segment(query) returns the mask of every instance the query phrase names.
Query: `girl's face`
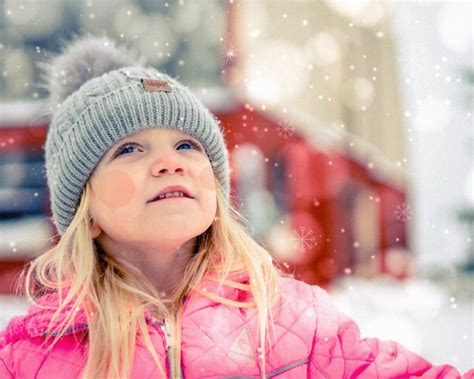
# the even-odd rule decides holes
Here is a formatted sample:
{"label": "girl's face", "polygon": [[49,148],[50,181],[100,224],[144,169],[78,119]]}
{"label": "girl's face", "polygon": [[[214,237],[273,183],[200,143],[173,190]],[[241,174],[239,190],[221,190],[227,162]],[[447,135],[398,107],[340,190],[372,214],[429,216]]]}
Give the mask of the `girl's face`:
{"label": "girl's face", "polygon": [[[211,164],[203,147],[198,140],[178,130],[161,128],[149,128],[137,132],[122,139],[106,152],[90,177],[92,192],[91,214],[95,224],[92,231],[93,237],[107,247],[134,248],[147,248],[151,249],[181,245],[204,232],[212,223],[216,214],[216,185]],[[181,186],[187,189],[192,198],[183,197],[154,201],[158,194],[168,186]]]}

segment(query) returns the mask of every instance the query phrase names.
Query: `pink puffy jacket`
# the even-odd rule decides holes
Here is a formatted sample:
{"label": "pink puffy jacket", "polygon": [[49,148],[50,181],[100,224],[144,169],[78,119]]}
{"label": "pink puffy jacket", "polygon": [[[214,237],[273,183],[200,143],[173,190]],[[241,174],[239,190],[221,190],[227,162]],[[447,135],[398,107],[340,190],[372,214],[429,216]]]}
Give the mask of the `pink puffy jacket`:
{"label": "pink puffy jacket", "polygon": [[[450,365],[434,366],[421,357],[393,341],[380,341],[375,338],[360,339],[359,329],[355,322],[337,309],[324,289],[294,279],[281,277],[280,281],[284,296],[273,309],[277,342],[267,356],[266,370],[268,378],[386,378],[461,378],[460,373]],[[230,300],[251,302],[251,294],[241,289],[224,286],[216,293],[217,283],[206,278],[187,297],[181,313],[181,369],[183,378],[257,378],[261,376],[257,357],[256,308],[237,308],[222,304],[202,295],[201,291],[213,292]],[[75,323],[47,355],[40,346],[47,332],[46,328],[53,312],[32,306],[27,315],[13,318],[0,336],[0,378],[35,378],[40,379],[77,378],[84,366],[86,347],[79,337],[88,330],[84,317],[79,317]],[[159,378],[159,372],[145,347],[138,341],[131,377],[136,378]],[[151,339],[169,376],[169,365],[163,321],[147,317]],[[57,297],[48,294],[41,299],[41,304],[57,305]],[[474,378],[474,368],[463,375],[461,379]],[[248,284],[248,278],[240,276],[239,283]]]}

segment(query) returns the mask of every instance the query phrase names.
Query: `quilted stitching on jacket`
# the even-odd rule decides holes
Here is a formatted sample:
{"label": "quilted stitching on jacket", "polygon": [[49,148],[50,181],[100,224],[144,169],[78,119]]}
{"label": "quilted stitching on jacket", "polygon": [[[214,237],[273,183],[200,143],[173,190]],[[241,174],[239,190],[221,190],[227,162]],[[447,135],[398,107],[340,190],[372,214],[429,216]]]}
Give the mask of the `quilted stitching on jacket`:
{"label": "quilted stitching on jacket", "polygon": [[[276,337],[271,354],[267,351],[267,372],[286,379],[314,378],[360,378],[364,379],[387,378],[459,379],[462,375],[450,365],[434,366],[419,356],[393,341],[380,341],[375,338],[360,339],[360,333],[356,323],[335,307],[324,289],[290,278],[281,278],[280,282],[284,296],[273,307]],[[221,304],[196,292],[191,292],[183,310],[182,319],[182,368],[186,378],[241,378],[259,377],[260,371],[257,355],[257,325],[256,310],[252,308],[239,309]],[[54,311],[32,306],[27,315],[13,318],[4,331],[0,332],[0,378],[12,378],[21,373],[21,378],[58,378],[57,373],[69,371],[71,359],[81,362],[80,356],[73,357],[78,351],[73,343],[68,346],[67,341],[76,341],[76,335],[86,331],[84,314],[79,313],[68,334],[61,339],[65,343],[47,356],[40,353],[25,358],[24,350],[36,350]],[[157,377],[157,370],[143,346],[138,346],[132,377],[141,379]],[[159,347],[163,345],[163,335],[159,328],[159,321],[148,317],[152,339],[164,364],[166,358]],[[223,286],[217,294],[231,300],[250,301],[251,295],[240,289]],[[202,287],[209,291],[216,291],[218,284],[210,280],[202,282]],[[49,295],[39,301],[45,305],[57,305],[57,297]],[[474,368],[463,375],[462,379],[474,379]],[[247,277],[232,278],[242,283],[247,283]],[[279,369],[292,368],[278,374]],[[216,320],[221,322],[216,328]]]}

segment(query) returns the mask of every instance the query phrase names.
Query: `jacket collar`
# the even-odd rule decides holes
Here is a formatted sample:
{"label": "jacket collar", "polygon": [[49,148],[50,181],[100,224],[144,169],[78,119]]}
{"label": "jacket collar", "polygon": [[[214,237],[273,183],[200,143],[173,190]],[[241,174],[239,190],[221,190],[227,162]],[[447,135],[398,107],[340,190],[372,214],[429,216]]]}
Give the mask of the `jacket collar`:
{"label": "jacket collar", "polygon": [[[53,292],[41,297],[28,309],[27,314],[13,317],[9,322],[4,330],[0,334],[0,348],[7,344],[21,339],[51,335],[55,334],[48,328],[51,320],[59,304],[59,296],[57,292]],[[218,302],[213,294],[231,301],[246,302],[251,302],[251,294],[247,290],[249,283],[249,279],[248,274],[244,273],[233,272],[227,277],[227,281],[231,280],[236,283],[241,288],[236,288],[226,284],[227,282],[219,288],[219,284],[212,275],[208,275],[198,284],[193,289],[188,295],[181,310],[182,316],[186,316],[194,312],[212,305]],[[72,334],[86,331],[88,326],[85,311],[79,308],[75,314],[73,322],[66,330],[63,334]],[[60,315],[52,330],[64,320],[69,311],[73,313],[72,304],[68,304]],[[161,324],[163,320],[157,320],[153,316],[146,314],[145,316],[148,323],[156,324]],[[210,297],[205,295],[210,293]]]}

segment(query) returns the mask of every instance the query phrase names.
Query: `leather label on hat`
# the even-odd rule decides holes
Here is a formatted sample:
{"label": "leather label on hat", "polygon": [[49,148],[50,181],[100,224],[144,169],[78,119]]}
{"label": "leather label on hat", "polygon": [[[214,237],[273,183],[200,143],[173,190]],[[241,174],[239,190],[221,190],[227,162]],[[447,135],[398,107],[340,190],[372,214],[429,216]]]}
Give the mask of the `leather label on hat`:
{"label": "leather label on hat", "polygon": [[170,91],[170,87],[167,81],[161,79],[143,78],[142,77],[141,81],[143,84],[145,91],[152,92],[156,92],[163,91],[168,92]]}

